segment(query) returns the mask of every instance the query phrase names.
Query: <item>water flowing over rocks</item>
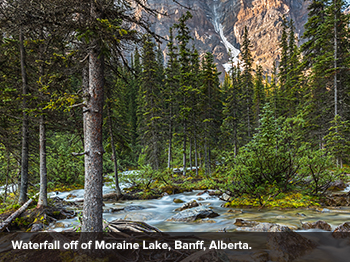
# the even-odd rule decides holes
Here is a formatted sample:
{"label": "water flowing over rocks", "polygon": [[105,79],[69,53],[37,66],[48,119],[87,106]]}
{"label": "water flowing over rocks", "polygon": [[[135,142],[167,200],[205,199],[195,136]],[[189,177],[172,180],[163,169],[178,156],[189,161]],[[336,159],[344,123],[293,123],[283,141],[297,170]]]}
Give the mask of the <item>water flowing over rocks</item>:
{"label": "water flowing over rocks", "polygon": [[216,213],[211,209],[207,207],[203,206],[193,208],[184,210],[167,219],[166,221],[183,222],[192,222],[198,219],[203,218],[211,218],[219,216],[220,215]]}

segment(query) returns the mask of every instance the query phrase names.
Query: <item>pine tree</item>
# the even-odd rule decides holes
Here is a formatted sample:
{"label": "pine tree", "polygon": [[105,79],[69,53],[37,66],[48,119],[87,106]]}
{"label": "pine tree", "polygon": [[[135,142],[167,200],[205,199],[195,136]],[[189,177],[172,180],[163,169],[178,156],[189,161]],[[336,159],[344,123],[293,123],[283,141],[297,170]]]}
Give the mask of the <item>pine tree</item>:
{"label": "pine tree", "polygon": [[265,103],[265,96],[266,98],[263,81],[262,68],[261,66],[257,66],[256,71],[256,73],[254,83],[254,97],[253,101],[254,105],[254,118],[256,122],[256,127],[260,126],[259,122],[260,114],[261,113]]}
{"label": "pine tree", "polygon": [[243,65],[242,66],[243,68],[241,76],[242,89],[242,93],[244,97],[244,105],[245,111],[242,112],[245,120],[246,130],[246,134],[244,139],[246,142],[252,137],[253,127],[253,114],[252,110],[253,104],[254,84],[253,86],[252,65],[253,61],[251,53],[251,43],[249,39],[247,27],[245,27],[243,38],[242,48],[241,52]]}
{"label": "pine tree", "polygon": [[174,117],[177,115],[178,111],[176,100],[177,91],[179,87],[179,74],[180,66],[178,60],[178,56],[176,52],[176,48],[174,44],[173,28],[171,26],[170,30],[168,46],[168,54],[169,58],[165,72],[166,76],[165,81],[165,87],[163,92],[165,104],[165,117],[167,125],[166,135],[168,142],[168,151],[167,168],[171,168],[172,164],[172,158],[173,136],[176,122]]}
{"label": "pine tree", "polygon": [[210,169],[212,157],[211,153],[217,144],[222,120],[221,113],[222,109],[221,100],[220,85],[218,75],[217,69],[214,63],[214,56],[210,53],[206,53],[203,63],[202,67],[203,75],[202,79],[203,83],[202,87],[204,96],[203,99],[203,113],[204,141],[204,152],[206,173],[209,174],[211,173],[211,169]]}
{"label": "pine tree", "polygon": [[188,46],[189,42],[192,38],[188,27],[186,24],[187,20],[192,19],[192,14],[188,11],[184,14],[183,14],[179,20],[179,23],[174,25],[178,32],[176,39],[179,44],[179,61],[180,67],[179,84],[178,101],[179,105],[178,120],[181,126],[182,126],[181,135],[183,146],[182,152],[183,156],[183,175],[187,174],[186,173],[187,165],[187,158],[186,154],[187,150],[188,128],[188,120],[190,112],[192,107],[189,94],[191,89],[191,78],[192,76],[190,64],[190,56],[191,52]]}

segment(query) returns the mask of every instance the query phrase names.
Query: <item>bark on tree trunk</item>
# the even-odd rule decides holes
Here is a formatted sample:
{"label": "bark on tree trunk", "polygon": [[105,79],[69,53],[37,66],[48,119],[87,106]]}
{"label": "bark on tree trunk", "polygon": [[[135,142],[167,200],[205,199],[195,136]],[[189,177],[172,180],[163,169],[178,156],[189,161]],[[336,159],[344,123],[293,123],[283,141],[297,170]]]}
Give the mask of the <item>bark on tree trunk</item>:
{"label": "bark on tree trunk", "polygon": [[190,172],[192,172],[192,140],[190,137],[189,144],[189,160]]}
{"label": "bark on tree trunk", "polygon": [[170,119],[169,130],[169,140],[168,155],[168,162],[167,166],[169,170],[171,168],[171,164],[172,148],[172,123]]}
{"label": "bark on tree trunk", "polygon": [[196,176],[198,176],[198,156],[197,147],[197,143],[196,136],[194,137],[195,149],[195,162],[196,172]]}
{"label": "bark on tree trunk", "polygon": [[[85,186],[82,228],[82,232],[102,232],[103,227],[102,218],[102,182],[103,160],[103,155],[104,151],[102,143],[103,104],[104,100],[104,58],[98,40],[92,40],[91,42],[89,54],[89,79],[88,94],[84,118],[84,129],[85,167]],[[101,18],[101,12],[97,7],[95,1],[91,1],[91,15],[93,19]]]}
{"label": "bark on tree trunk", "polygon": [[109,129],[110,137],[111,141],[112,155],[114,166],[115,185],[116,189],[116,195],[117,199],[120,199],[122,197],[122,193],[120,188],[119,186],[118,171],[117,156],[115,147],[114,143],[114,139],[112,125],[111,114],[110,110],[110,106],[108,103],[107,108],[107,113]]}
{"label": "bark on tree trunk", "polygon": [[28,161],[29,157],[28,142],[29,133],[28,120],[28,116],[26,112],[27,104],[27,99],[26,97],[28,93],[27,78],[25,59],[25,51],[23,42],[24,40],[22,29],[20,29],[19,39],[20,59],[21,66],[22,84],[23,101],[22,108],[23,112],[22,131],[22,145],[21,168],[21,184],[20,189],[19,204],[23,204],[27,201],[28,179]]}
{"label": "bark on tree trunk", "polygon": [[40,132],[39,130],[40,136],[40,154],[40,189],[39,198],[37,206],[37,208],[44,207],[48,206],[47,205],[47,175],[46,154],[46,132],[45,128],[44,115],[41,115],[40,118],[40,128],[39,126]]}
{"label": "bark on tree trunk", "polygon": [[10,153],[8,149],[7,150],[7,164],[6,179],[5,186],[4,197],[3,201],[5,204],[7,197],[8,181],[9,177],[10,169]]}
{"label": "bark on tree trunk", "polygon": [[187,136],[186,132],[187,132],[186,126],[186,122],[185,120],[184,127],[184,134],[183,149],[183,174],[185,177],[186,173],[186,144]]}

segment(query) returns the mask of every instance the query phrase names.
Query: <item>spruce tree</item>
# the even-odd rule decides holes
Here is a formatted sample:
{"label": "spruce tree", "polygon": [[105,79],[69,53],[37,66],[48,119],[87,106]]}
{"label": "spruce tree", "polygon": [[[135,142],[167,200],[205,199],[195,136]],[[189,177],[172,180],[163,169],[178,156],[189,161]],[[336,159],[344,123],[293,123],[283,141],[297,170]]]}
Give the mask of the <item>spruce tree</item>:
{"label": "spruce tree", "polygon": [[253,61],[251,51],[251,43],[248,34],[248,30],[246,26],[245,28],[243,37],[243,41],[241,49],[241,59],[243,63],[242,68],[241,80],[242,86],[242,92],[244,99],[244,110],[242,113],[245,120],[246,130],[246,134],[244,139],[247,143],[252,136],[253,130],[253,111],[252,113],[253,106],[254,84],[253,86],[252,65]]}
{"label": "spruce tree", "polygon": [[159,170],[161,166],[162,140],[162,106],[161,93],[162,83],[160,83],[158,74],[159,66],[156,59],[155,48],[155,44],[148,38],[146,38],[142,52],[142,65],[141,84],[138,99],[139,104],[138,121],[138,126],[139,134],[146,158],[147,163],[150,164],[153,169]]}

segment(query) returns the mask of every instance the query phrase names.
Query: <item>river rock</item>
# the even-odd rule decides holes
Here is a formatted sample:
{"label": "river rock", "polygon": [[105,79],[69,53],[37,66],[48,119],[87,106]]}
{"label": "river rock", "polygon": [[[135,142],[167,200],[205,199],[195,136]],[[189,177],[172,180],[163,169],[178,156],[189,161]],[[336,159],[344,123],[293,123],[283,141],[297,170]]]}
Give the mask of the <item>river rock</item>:
{"label": "river rock", "polygon": [[238,227],[251,227],[255,226],[259,224],[258,222],[246,220],[240,219],[239,218],[235,220],[234,225],[236,225]]}
{"label": "river rock", "polygon": [[76,195],[70,194],[69,195],[68,194],[66,198],[67,200],[70,199],[77,197]]}
{"label": "river rock", "polygon": [[336,238],[345,238],[350,237],[350,222],[346,222],[336,227],[332,234],[333,237]]}
{"label": "river rock", "polygon": [[216,213],[211,209],[207,207],[201,206],[197,206],[199,207],[196,207],[184,210],[178,213],[166,220],[166,221],[183,222],[191,222],[201,218],[212,218],[220,215]]}
{"label": "river rock", "polygon": [[223,193],[219,190],[214,190],[216,191],[212,190],[210,191],[208,191],[209,196],[218,196],[222,194]]}
{"label": "river rock", "polygon": [[184,201],[180,199],[174,198],[173,201],[175,203],[184,203]]}
{"label": "river rock", "polygon": [[204,191],[197,193],[196,196],[200,196],[208,192],[208,190],[204,190]]}
{"label": "river rock", "polygon": [[220,200],[222,200],[228,202],[231,198],[228,194],[224,193],[220,196]]}
{"label": "river rock", "polygon": [[201,197],[200,197],[196,200],[199,201],[203,201],[205,200]]}
{"label": "river rock", "polygon": [[343,190],[348,186],[341,180],[337,180],[335,181],[330,183],[328,190],[332,190],[337,191]]}
{"label": "river rock", "polygon": [[37,224],[33,224],[31,228],[31,232],[36,232],[40,231],[44,229],[44,225],[41,223],[35,223]]}
{"label": "river rock", "polygon": [[197,204],[199,203],[195,200],[191,200],[190,202],[186,203],[179,208],[175,209],[175,211],[183,211],[183,210],[199,206],[201,204]]}
{"label": "river rock", "polygon": [[307,216],[303,213],[296,213],[296,215],[301,217],[305,217]]}
{"label": "river rock", "polygon": [[270,260],[274,261],[287,262],[292,261],[302,256],[317,247],[316,243],[304,237],[297,233],[289,231],[277,231],[282,233],[269,233],[268,236],[267,245],[270,250],[269,257],[270,255]]}
{"label": "river rock", "polygon": [[324,221],[320,221],[322,220],[311,223],[309,222],[302,223],[304,222],[301,222],[302,228],[306,230],[309,229],[319,229],[327,231],[331,231],[331,226],[327,223]]}
{"label": "river rock", "polygon": [[327,196],[326,201],[325,199],[325,204],[328,206],[350,206],[350,193],[346,193],[348,194],[334,194],[330,196]]}
{"label": "river rock", "polygon": [[248,226],[239,228],[240,231],[257,232],[292,232],[292,231],[289,227],[273,223],[260,223],[252,227],[248,227]]}

